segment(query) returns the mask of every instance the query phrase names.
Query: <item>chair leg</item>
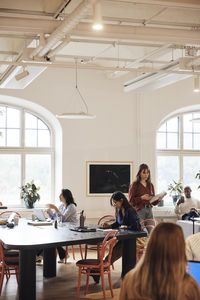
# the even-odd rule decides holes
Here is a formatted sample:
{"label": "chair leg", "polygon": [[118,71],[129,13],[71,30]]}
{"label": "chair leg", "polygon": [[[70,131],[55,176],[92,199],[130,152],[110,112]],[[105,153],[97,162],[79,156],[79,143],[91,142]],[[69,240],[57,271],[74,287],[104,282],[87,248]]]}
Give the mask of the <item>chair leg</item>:
{"label": "chair leg", "polygon": [[16,268],[15,271],[16,275],[16,279],[19,286],[19,275],[18,268]]}
{"label": "chair leg", "polygon": [[102,284],[102,288],[103,292],[104,300],[106,300],[105,284],[104,277],[103,269],[101,269],[100,272],[101,280]]}
{"label": "chair leg", "polygon": [[97,258],[100,259],[101,253],[101,245],[99,244],[97,244]]}
{"label": "chair leg", "polygon": [[2,267],[1,270],[0,283],[0,296],[1,294],[3,283],[5,271],[4,267]]}
{"label": "chair leg", "polygon": [[80,244],[79,247],[81,258],[83,261],[83,255],[82,246]]}
{"label": "chair leg", "polygon": [[90,270],[87,270],[87,276],[86,283],[85,290],[84,294],[86,295],[88,293],[89,279],[90,274]]}
{"label": "chair leg", "polygon": [[73,260],[75,260],[75,254],[73,244],[72,247],[71,245],[72,249]]}
{"label": "chair leg", "polygon": [[114,296],[112,286],[111,274],[110,270],[108,273],[108,277],[110,289],[111,294],[112,298]]}
{"label": "chair leg", "polygon": [[87,244],[85,244],[85,259],[87,259]]}
{"label": "chair leg", "polygon": [[67,262],[68,250],[68,246],[66,246],[66,252],[64,261],[65,265]]}
{"label": "chair leg", "polygon": [[76,295],[75,300],[77,300],[79,297],[80,288],[81,282],[81,267],[79,267],[78,283]]}

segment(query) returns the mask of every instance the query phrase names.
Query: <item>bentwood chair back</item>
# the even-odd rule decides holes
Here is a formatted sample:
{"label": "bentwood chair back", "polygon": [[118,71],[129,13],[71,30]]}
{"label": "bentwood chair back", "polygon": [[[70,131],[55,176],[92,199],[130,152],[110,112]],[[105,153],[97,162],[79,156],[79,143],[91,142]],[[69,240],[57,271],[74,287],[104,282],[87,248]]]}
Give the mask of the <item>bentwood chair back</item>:
{"label": "bentwood chair back", "polygon": [[[85,294],[86,296],[88,290],[89,280],[90,275],[99,275],[101,279],[103,294],[105,300],[106,298],[106,294],[104,278],[104,274],[108,274],[109,285],[112,298],[114,296],[112,287],[111,274],[111,263],[112,251],[117,239],[116,237],[118,233],[118,230],[114,230],[107,234],[103,241],[101,249],[101,254],[99,258],[93,259],[89,259],[79,260],[76,264],[79,269],[78,283],[76,296],[76,300],[78,299],[79,295],[80,288],[81,282],[81,275],[86,273],[87,277],[85,289]],[[107,260],[104,259],[107,254]]]}
{"label": "bentwood chair back", "polygon": [[17,283],[19,283],[19,257],[17,256],[13,256],[14,252],[11,254],[4,249],[1,240],[0,243],[0,266],[1,270],[0,279],[0,296],[1,294],[4,278],[5,275],[7,280],[8,280],[11,274],[12,275],[16,275]]}
{"label": "bentwood chair back", "polygon": [[22,218],[21,217],[20,213],[19,213],[15,211],[5,211],[1,213],[0,214],[0,219],[8,219],[11,214],[14,213],[15,213],[18,218]]}
{"label": "bentwood chair back", "polygon": [[[102,243],[94,243],[92,244],[86,244],[85,247],[85,259],[87,258],[87,254],[88,250],[92,250],[97,251],[97,254],[99,258],[100,256],[101,247]],[[101,226],[102,225],[106,222],[110,224],[114,222],[115,220],[115,216],[111,215],[106,215],[102,217],[98,220],[98,221],[97,225]]]}
{"label": "bentwood chair back", "polygon": [[[156,220],[154,219],[145,219],[140,222],[140,223],[143,230],[153,229],[157,224]],[[148,239],[144,238],[143,237],[141,241],[142,247],[136,249],[136,262],[138,262],[140,258],[141,258],[144,253],[146,249],[146,244],[144,244],[144,240],[146,239],[146,243]],[[135,245],[139,245],[140,243],[138,243]]]}

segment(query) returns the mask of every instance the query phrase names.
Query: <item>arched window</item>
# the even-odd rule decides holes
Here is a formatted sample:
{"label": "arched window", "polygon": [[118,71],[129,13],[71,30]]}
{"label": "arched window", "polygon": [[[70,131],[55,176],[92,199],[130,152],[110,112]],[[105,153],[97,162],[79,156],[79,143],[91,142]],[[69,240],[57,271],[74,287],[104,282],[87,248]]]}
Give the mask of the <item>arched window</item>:
{"label": "arched window", "polygon": [[52,199],[54,183],[53,167],[54,163],[54,145],[52,131],[49,124],[39,116],[34,113],[23,108],[13,107],[5,105],[0,105],[0,179],[0,201],[7,206],[24,206],[24,204],[20,198],[20,186],[34,179],[36,186],[40,186],[40,190],[39,193],[41,197],[39,204],[40,207],[51,201]]}
{"label": "arched window", "polygon": [[[173,178],[176,182],[180,177],[183,181],[183,185],[189,185],[192,189],[192,193],[193,197],[198,198],[200,197],[200,192],[198,189],[199,183],[195,176],[200,169],[200,112],[196,112],[183,113],[170,118],[161,125],[157,132],[157,187],[159,191],[167,190],[168,184],[172,182]],[[165,205],[173,205],[170,196],[165,196]]]}

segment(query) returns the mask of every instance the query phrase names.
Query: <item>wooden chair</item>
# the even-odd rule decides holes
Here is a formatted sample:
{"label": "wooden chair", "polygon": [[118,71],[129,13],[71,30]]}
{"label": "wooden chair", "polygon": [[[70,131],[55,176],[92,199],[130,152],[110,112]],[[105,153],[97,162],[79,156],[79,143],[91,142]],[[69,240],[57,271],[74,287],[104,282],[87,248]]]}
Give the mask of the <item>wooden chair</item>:
{"label": "wooden chair", "polygon": [[[101,280],[104,299],[106,299],[105,285],[104,278],[104,274],[108,275],[109,284],[112,298],[114,296],[112,287],[111,276],[111,261],[112,251],[117,239],[116,237],[118,233],[118,231],[114,230],[109,233],[106,236],[103,241],[101,249],[101,254],[99,258],[93,259],[89,259],[79,260],[75,265],[79,268],[78,283],[76,296],[76,300],[78,299],[79,295],[81,280],[81,275],[86,273],[87,277],[85,289],[85,295],[87,294],[89,282],[89,276],[92,275],[100,275]],[[107,253],[108,250],[108,258],[109,259],[105,260],[105,256]]]}
{"label": "wooden chair", "polygon": [[[65,265],[67,262],[69,248],[69,246],[66,246],[66,253],[64,261]],[[74,246],[72,245],[71,247],[73,259],[75,260],[75,255]],[[83,246],[79,245],[79,249],[81,257],[82,260],[83,258],[83,254],[82,247]],[[84,223],[86,220],[86,216],[84,216]],[[79,212],[76,214],[80,215],[80,212]]]}
{"label": "wooden chair", "polygon": [[14,211],[5,211],[1,213],[0,214],[0,218],[8,218],[9,217],[11,213],[16,213],[16,214],[20,219],[21,217],[21,216],[18,212]]}
{"label": "wooden chair", "polygon": [[[0,266],[1,270],[0,279],[0,296],[1,294],[3,284],[4,276],[6,276],[7,281],[11,275],[16,275],[17,283],[19,283],[19,258],[18,256],[10,255],[10,252],[8,252],[4,249],[1,240],[0,243]],[[13,251],[12,255],[14,253]]]}
{"label": "wooden chair", "polygon": [[[84,254],[85,259],[87,258],[87,254],[88,250],[92,250],[97,251],[97,254],[99,258],[100,256],[101,247],[102,243],[96,243],[94,244],[85,244],[85,256]],[[103,223],[107,222],[111,224],[112,223],[115,221],[115,216],[111,215],[106,215],[102,217],[98,220],[97,226],[98,224],[99,226],[103,225]]]}
{"label": "wooden chair", "polygon": [[[154,229],[153,228],[157,225],[157,223],[155,219],[145,219],[139,223],[141,224],[143,230],[150,228]],[[150,222],[153,224],[146,224],[148,221],[148,223]]]}
{"label": "wooden chair", "polygon": [[[146,219],[140,222],[140,223],[142,227],[143,230],[150,228],[152,229],[157,225],[157,221],[154,219]],[[146,249],[146,244],[145,247],[144,247],[137,249],[136,250],[136,262],[138,262],[140,258],[141,258],[144,253]],[[151,222],[153,224],[146,224],[147,222]]]}

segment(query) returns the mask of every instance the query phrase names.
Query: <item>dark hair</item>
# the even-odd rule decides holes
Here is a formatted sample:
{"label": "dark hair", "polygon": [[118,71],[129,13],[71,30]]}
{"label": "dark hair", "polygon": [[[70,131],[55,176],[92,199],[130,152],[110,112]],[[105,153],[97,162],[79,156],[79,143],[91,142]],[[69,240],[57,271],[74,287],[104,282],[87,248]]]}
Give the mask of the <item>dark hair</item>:
{"label": "dark hair", "polygon": [[184,188],[184,192],[186,189],[190,189],[188,190],[192,191],[190,186],[185,186]]}
{"label": "dark hair", "polygon": [[66,205],[73,204],[76,206],[78,205],[74,202],[74,200],[73,196],[70,190],[68,189],[63,189],[62,188],[61,193],[63,196],[66,202]]}
{"label": "dark hair", "polygon": [[131,207],[130,203],[129,203],[127,198],[126,197],[122,192],[118,191],[117,191],[113,193],[110,199],[110,203],[112,207],[113,205],[113,200],[117,201],[115,202],[121,202],[119,201],[123,200],[122,205],[123,208],[126,209],[130,207]]}
{"label": "dark hair", "polygon": [[148,170],[149,174],[149,176],[146,182],[147,182],[147,185],[150,189],[151,187],[151,177],[150,170],[148,166],[148,165],[143,163],[143,165],[142,163],[139,167],[139,170],[136,176],[136,184],[138,185],[140,183],[141,179],[141,172],[144,170]]}

